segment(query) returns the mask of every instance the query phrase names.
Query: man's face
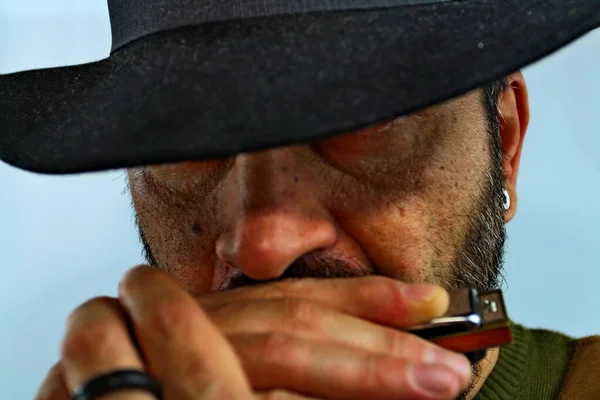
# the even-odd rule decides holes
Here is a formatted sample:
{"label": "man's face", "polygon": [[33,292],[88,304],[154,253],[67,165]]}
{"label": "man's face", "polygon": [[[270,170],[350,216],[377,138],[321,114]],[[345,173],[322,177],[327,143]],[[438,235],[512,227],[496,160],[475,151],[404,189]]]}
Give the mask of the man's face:
{"label": "man's face", "polygon": [[377,274],[412,282],[437,283],[447,288],[470,287],[485,289],[497,286],[502,263],[505,215],[502,191],[505,179],[501,139],[482,101],[482,90],[477,90],[445,103],[390,122],[314,143],[239,155],[228,159],[138,168],[129,171],[129,180],[138,222],[150,261],[165,269],[192,293],[197,294],[268,280],[296,277],[333,277]]}

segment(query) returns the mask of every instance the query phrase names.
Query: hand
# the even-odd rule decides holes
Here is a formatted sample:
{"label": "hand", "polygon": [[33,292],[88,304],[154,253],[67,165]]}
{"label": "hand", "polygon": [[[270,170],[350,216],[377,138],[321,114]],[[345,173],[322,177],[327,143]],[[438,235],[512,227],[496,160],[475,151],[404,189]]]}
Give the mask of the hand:
{"label": "hand", "polygon": [[[321,280],[305,279],[275,283],[204,296],[198,300],[211,319],[225,335],[241,359],[254,389],[261,390],[280,388],[330,399],[373,398],[454,398],[470,379],[470,369],[466,358],[439,348],[415,337],[378,324],[385,324],[399,328],[440,315],[447,309],[448,295],[441,290],[431,301],[417,302],[409,300],[406,289],[414,286],[379,277]],[[416,387],[414,379],[424,377],[424,369],[432,369],[438,383],[448,380],[445,388],[440,395],[425,394]],[[461,378],[445,365],[449,363],[466,371]],[[159,315],[166,310],[161,300],[153,311]],[[167,307],[167,312],[178,315],[184,311]],[[151,326],[145,329],[152,331],[162,327]]]}
{"label": "hand", "polygon": [[[239,357],[254,389],[263,390],[278,388],[328,399],[453,399],[471,383],[471,366],[464,355],[451,352],[400,330],[442,315],[448,310],[449,294],[443,289],[430,285],[411,285],[384,277],[371,276],[363,278],[321,279],[303,279],[289,280],[209,294],[198,298],[198,302],[231,343]],[[429,379],[433,387],[417,389],[416,381]]]}
{"label": "hand", "polygon": [[[120,286],[120,300],[105,297],[94,299],[83,304],[70,315],[61,352],[62,360],[51,369],[35,399],[40,400],[69,400],[75,388],[90,378],[117,369],[138,369],[146,372],[162,385],[163,400],[226,400],[273,399],[298,400],[307,398],[282,392],[253,394],[248,381],[232,348],[192,297],[163,272],[148,267],[134,268],[125,277]],[[115,392],[102,396],[101,400],[155,400],[147,392],[130,390]]]}

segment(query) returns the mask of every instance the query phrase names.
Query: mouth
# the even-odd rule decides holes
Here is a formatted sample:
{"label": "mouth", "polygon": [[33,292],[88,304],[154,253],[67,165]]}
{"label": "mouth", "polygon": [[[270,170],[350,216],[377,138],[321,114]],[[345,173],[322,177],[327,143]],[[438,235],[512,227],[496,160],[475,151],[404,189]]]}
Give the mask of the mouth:
{"label": "mouth", "polygon": [[241,270],[230,265],[215,266],[215,275],[220,275],[213,282],[213,290],[218,291],[222,291],[234,289],[246,286],[255,286],[279,281],[305,278],[322,279],[340,278],[361,277],[381,274],[371,268],[349,261],[313,255],[308,255],[298,259],[287,268],[283,274],[272,279],[264,280],[256,280],[244,274]]}

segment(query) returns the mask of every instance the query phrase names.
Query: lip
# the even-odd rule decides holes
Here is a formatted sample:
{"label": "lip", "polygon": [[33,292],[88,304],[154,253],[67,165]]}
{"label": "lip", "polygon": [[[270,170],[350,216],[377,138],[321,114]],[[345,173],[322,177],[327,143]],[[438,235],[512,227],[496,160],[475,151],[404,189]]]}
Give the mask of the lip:
{"label": "lip", "polygon": [[[290,279],[314,278],[319,279],[328,279],[348,277],[359,277],[380,274],[369,264],[359,263],[355,260],[341,257],[334,257],[328,254],[327,257],[319,255],[318,258],[309,258],[304,265],[291,265],[282,276],[271,279],[258,281],[247,276],[241,270],[230,264],[218,263],[215,267],[212,288],[213,291],[220,291],[229,290],[245,286],[252,286]],[[300,275],[298,271],[306,271],[306,274]],[[327,273],[321,273],[321,271],[327,271]]]}

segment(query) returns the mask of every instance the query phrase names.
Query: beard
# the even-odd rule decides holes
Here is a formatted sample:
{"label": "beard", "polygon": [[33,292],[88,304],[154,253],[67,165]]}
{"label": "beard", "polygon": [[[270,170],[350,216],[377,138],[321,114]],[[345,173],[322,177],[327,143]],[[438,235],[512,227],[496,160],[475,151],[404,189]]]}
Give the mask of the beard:
{"label": "beard", "polygon": [[457,255],[451,263],[444,268],[450,272],[450,277],[444,280],[440,285],[449,290],[464,288],[474,288],[481,292],[498,289],[503,280],[504,248],[506,237],[505,221],[503,173],[501,168],[491,168],[487,173],[486,184],[477,199],[477,206],[468,220],[468,227],[463,245],[457,249]]}

